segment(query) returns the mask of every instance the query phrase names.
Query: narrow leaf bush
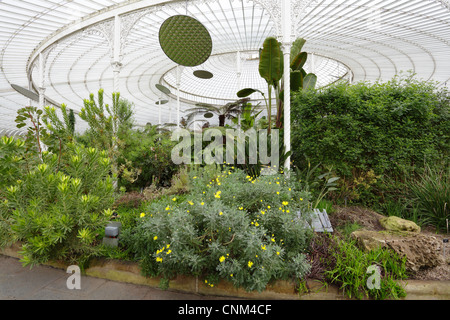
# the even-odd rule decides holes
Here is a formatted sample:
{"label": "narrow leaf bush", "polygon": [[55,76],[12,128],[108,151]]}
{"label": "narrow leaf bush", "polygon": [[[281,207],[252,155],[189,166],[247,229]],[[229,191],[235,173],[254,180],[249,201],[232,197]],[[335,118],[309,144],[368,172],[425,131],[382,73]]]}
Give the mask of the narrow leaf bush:
{"label": "narrow leaf bush", "polygon": [[105,227],[112,213],[109,209],[114,201],[114,190],[112,180],[110,176],[110,162],[105,153],[92,148],[69,145],[66,159],[62,161],[64,169],[58,170],[60,160],[57,155],[44,152],[42,162],[10,186],[6,188],[5,199],[1,204],[0,211],[2,234],[8,234],[10,238],[6,242],[20,241],[22,245],[23,264],[31,266],[53,260],[62,260],[68,263],[74,263],[82,266],[89,258],[97,253],[98,235],[101,229]]}

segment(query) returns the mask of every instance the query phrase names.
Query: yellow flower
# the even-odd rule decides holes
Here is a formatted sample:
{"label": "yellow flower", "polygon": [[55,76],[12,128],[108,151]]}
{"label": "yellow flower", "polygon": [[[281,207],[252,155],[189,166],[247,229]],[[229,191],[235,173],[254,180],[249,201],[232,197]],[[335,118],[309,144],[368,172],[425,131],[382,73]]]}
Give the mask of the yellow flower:
{"label": "yellow flower", "polygon": [[276,194],[279,195],[280,194],[277,190]]}
{"label": "yellow flower", "polygon": [[202,207],[204,204],[204,202],[201,202]]}
{"label": "yellow flower", "polygon": [[220,212],[219,215],[223,215],[223,212]]}
{"label": "yellow flower", "polygon": [[254,263],[251,261],[248,262],[248,267],[251,268],[252,267]]}
{"label": "yellow flower", "polygon": [[171,200],[175,202],[177,200],[175,196],[174,198]]}
{"label": "yellow flower", "polygon": [[191,201],[188,201],[188,204],[192,205],[191,206],[195,204]]}
{"label": "yellow flower", "polygon": [[170,248],[170,244],[166,244],[168,245],[165,247]]}
{"label": "yellow flower", "polygon": [[303,198],[300,198],[300,201],[303,201]]}
{"label": "yellow flower", "polygon": [[223,256],[222,255],[219,259],[220,262],[222,263],[226,258]]}
{"label": "yellow flower", "polygon": [[265,245],[261,245],[261,249],[265,251],[266,250],[266,246]]}
{"label": "yellow flower", "polygon": [[145,213],[141,213],[140,215],[140,219],[141,218],[145,217]]}
{"label": "yellow flower", "polygon": [[159,238],[156,236],[152,239],[155,241]]}
{"label": "yellow flower", "polygon": [[239,210],[243,210],[243,207],[239,207]]}
{"label": "yellow flower", "polygon": [[167,206],[165,210],[168,211],[170,210],[170,206]]}
{"label": "yellow flower", "polygon": [[280,252],[277,251],[276,254],[279,255],[280,255]]}
{"label": "yellow flower", "polygon": [[273,242],[277,241],[273,238],[271,238],[271,241]]}
{"label": "yellow flower", "polygon": [[168,250],[166,254],[170,254],[172,251],[173,250]]}
{"label": "yellow flower", "polygon": [[285,207],[286,206],[289,204],[287,201],[283,201],[282,203]]}
{"label": "yellow flower", "polygon": [[157,258],[156,259],[157,262],[162,262],[163,260],[163,259],[159,257]]}
{"label": "yellow flower", "polygon": [[257,222],[256,221],[255,226],[259,226],[259,223]]}
{"label": "yellow flower", "polygon": [[230,277],[233,277],[233,274],[230,274]]}

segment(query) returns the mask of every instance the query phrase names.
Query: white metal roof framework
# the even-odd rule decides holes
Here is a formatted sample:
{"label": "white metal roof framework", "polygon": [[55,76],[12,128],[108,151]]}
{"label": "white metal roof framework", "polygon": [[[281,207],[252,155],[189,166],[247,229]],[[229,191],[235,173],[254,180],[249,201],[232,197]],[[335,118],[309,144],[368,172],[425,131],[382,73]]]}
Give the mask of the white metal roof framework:
{"label": "white metal roof framework", "polygon": [[[256,54],[267,36],[282,36],[281,0],[200,0],[178,1],[148,0],[2,0],[0,4],[0,134],[15,134],[15,115],[19,108],[32,104],[39,105],[13,90],[12,83],[38,92],[77,111],[81,109],[83,99],[103,88],[108,96],[116,90],[135,105],[137,124],[158,123],[158,107],[155,103],[162,97],[155,84],[162,84],[172,89],[176,87],[175,65],[163,52],[159,45],[158,36],[159,27],[169,17],[179,14],[186,14],[199,20],[210,31],[213,41],[213,53],[211,58],[201,66],[183,69],[180,86],[184,108],[193,101],[220,104],[235,99],[235,93],[239,87],[264,87],[264,82],[258,77]],[[315,57],[306,68],[317,73],[322,86],[342,77],[355,81],[388,80],[400,72],[411,70],[424,80],[434,80],[445,86],[450,79],[450,2],[446,0],[292,0],[293,37],[303,37],[308,41],[303,49]],[[201,69],[214,73],[213,79],[207,80],[195,78],[192,72]],[[172,94],[171,101],[163,112],[163,122],[169,121],[168,110],[175,98]]]}

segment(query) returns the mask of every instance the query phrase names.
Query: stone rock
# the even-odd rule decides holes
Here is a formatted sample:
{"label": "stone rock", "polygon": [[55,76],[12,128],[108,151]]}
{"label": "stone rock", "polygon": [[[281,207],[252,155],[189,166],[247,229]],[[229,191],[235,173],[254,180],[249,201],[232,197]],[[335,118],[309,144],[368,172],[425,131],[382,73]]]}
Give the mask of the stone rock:
{"label": "stone rock", "polygon": [[421,232],[421,228],[415,223],[411,221],[407,220],[395,216],[391,216],[389,217],[385,217],[380,219],[379,221],[383,228],[390,231],[397,231],[404,232],[402,231],[419,233]]}
{"label": "stone rock", "polygon": [[440,253],[441,249],[441,243],[436,237],[413,232],[372,231],[363,230],[359,230],[352,233],[352,237],[357,240],[361,247],[367,250],[372,250],[380,247],[389,248],[391,249],[402,257],[406,256],[406,269],[411,272],[416,272],[422,269],[431,268],[439,265],[443,263]]}

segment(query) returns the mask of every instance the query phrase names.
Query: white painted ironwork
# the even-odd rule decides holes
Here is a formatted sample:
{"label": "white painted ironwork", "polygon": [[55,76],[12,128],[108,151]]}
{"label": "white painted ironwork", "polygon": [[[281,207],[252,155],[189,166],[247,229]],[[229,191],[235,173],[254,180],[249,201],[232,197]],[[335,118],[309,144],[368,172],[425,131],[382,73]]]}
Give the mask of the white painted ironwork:
{"label": "white painted ironwork", "polygon": [[[282,40],[281,0],[190,0],[188,7],[184,1],[150,0],[70,0],[6,0],[0,2],[0,128],[11,128],[18,109],[33,102],[10,88],[12,83],[35,90],[54,100],[68,105],[76,111],[80,111],[84,98],[104,87],[107,96],[120,88],[121,96],[135,103],[136,121],[140,124],[159,121],[157,105],[158,93],[154,85],[165,81],[162,77],[176,66],[163,55],[157,40],[157,29],[166,18],[178,14],[188,14],[196,18],[208,28],[214,40],[214,56],[258,51],[266,36],[275,36]],[[351,0],[291,0],[291,38],[302,37],[308,40],[303,50],[314,54],[314,66],[319,76],[319,86],[332,82],[330,76],[344,77],[350,81],[385,81],[402,72],[412,70],[420,79],[437,81],[445,87],[450,81],[450,6],[448,0],[381,0],[377,1]],[[199,81],[191,82],[185,69],[180,94],[180,117],[191,101],[222,103],[222,94],[209,96],[208,86]],[[184,85],[202,88],[203,96],[183,91]],[[246,83],[245,66],[240,77],[243,88],[258,82],[254,77],[252,83]],[[223,80],[222,87],[236,87],[236,75],[234,80]],[[121,18],[120,33],[115,28],[116,17]],[[217,78],[224,70],[218,69],[210,70]],[[163,122],[167,122],[168,112],[163,112]],[[43,70],[39,64],[39,56],[43,57]],[[221,92],[220,88],[212,87],[211,92]],[[84,124],[80,121],[76,129],[82,129]],[[336,74],[338,67],[342,74]]]}

